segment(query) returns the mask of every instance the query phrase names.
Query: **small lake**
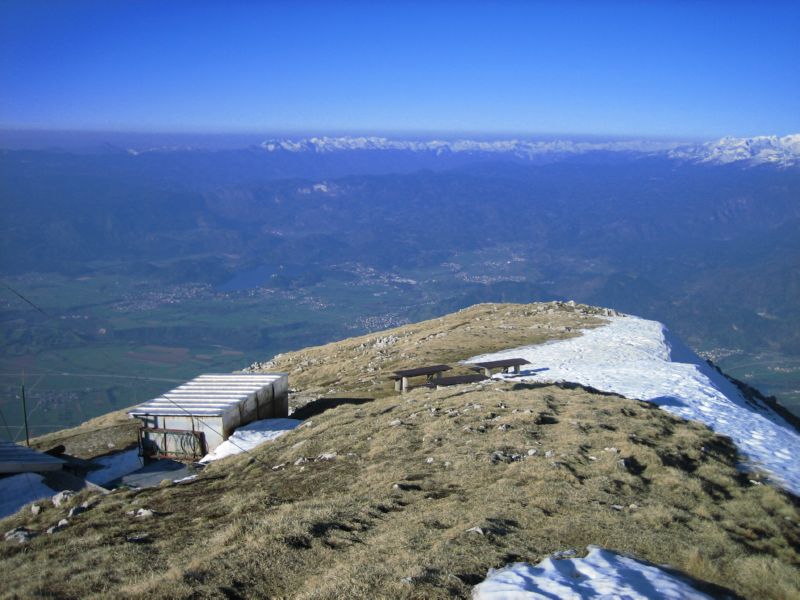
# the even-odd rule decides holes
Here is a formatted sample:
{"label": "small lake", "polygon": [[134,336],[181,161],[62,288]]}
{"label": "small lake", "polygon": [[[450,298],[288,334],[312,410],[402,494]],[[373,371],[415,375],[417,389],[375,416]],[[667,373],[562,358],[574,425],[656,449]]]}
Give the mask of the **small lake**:
{"label": "small lake", "polygon": [[267,265],[262,265],[258,267],[238,273],[233,277],[224,283],[216,287],[217,290],[223,292],[231,292],[247,290],[263,286],[277,270],[273,266]]}

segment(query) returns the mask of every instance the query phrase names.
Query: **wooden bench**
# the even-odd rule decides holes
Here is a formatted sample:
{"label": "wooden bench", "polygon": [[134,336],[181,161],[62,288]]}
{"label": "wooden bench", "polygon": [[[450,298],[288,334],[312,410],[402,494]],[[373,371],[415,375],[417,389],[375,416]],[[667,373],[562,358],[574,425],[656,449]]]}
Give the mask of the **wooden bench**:
{"label": "wooden bench", "polygon": [[409,385],[408,380],[414,377],[425,376],[427,382],[432,382],[434,379],[441,378],[441,373],[452,369],[449,365],[440,364],[438,365],[433,365],[411,369],[400,370],[394,371],[390,378],[395,381],[395,391],[404,392],[409,389]]}
{"label": "wooden bench", "polygon": [[435,388],[472,383],[475,383],[489,379],[482,374],[468,374],[464,375],[445,377],[440,377],[432,380],[425,385],[428,387]]}
{"label": "wooden bench", "polygon": [[509,373],[520,374],[520,366],[530,364],[530,362],[522,358],[514,358],[508,359],[476,363],[472,363],[469,367],[470,369],[481,372],[487,377],[491,377],[493,369],[502,369],[502,373]]}

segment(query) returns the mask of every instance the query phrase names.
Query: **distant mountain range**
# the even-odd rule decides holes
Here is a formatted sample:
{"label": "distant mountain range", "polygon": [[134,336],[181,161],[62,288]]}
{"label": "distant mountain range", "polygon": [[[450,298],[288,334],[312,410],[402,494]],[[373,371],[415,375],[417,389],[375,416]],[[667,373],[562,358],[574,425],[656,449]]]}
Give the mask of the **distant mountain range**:
{"label": "distant mountain range", "polygon": [[242,164],[250,164],[261,176],[268,172],[271,177],[328,177],[352,174],[412,172],[422,169],[442,170],[484,162],[507,162],[542,164],[564,161],[594,162],[651,159],[711,165],[735,164],[739,166],[773,165],[782,168],[800,166],[800,133],[781,136],[727,137],[707,142],[661,139],[580,139],[576,137],[539,139],[470,139],[393,138],[378,136],[334,136],[276,137],[260,141],[257,136],[219,136],[109,133],[92,135],[72,132],[55,132],[44,134],[0,130],[0,153],[35,151],[59,154],[98,154],[133,159],[169,154],[182,156],[187,161],[204,162],[203,172],[220,160],[237,160]]}
{"label": "distant mountain range", "polygon": [[417,141],[413,140],[395,140],[382,137],[315,137],[299,139],[272,139],[264,141],[260,146],[267,152],[313,153],[320,154],[353,151],[394,151],[431,154],[438,156],[453,154],[484,155],[493,155],[532,160],[563,157],[598,152],[616,152],[646,155],[664,155],[675,160],[715,164],[725,164],[739,162],[749,165],[772,164],[786,167],[796,165],[800,159],[800,133],[781,137],[775,136],[760,136],[749,138],[725,137],[717,141],[697,144],[687,144],[679,142],[635,140],[596,142],[563,140],[540,141],[512,140],[483,141],[466,139]]}
{"label": "distant mountain range", "polygon": [[750,164],[773,164],[783,166],[789,166],[796,165],[800,159],[800,133],[781,137],[775,136],[761,136],[746,138],[725,137],[717,141],[693,146],[678,147],[668,152],[672,158],[712,164],[725,164],[743,161]]}

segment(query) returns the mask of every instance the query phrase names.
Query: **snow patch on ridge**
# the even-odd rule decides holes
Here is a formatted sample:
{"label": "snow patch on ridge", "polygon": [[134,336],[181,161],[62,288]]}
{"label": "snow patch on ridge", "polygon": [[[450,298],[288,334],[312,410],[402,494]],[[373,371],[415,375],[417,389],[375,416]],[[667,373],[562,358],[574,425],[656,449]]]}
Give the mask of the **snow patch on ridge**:
{"label": "snow patch on ridge", "polygon": [[86,477],[87,480],[98,485],[104,486],[113,481],[128,474],[138,470],[143,466],[143,462],[139,455],[138,448],[128,450],[93,459],[92,463],[101,466],[97,470],[89,472]]}
{"label": "snow patch on ridge", "polygon": [[668,600],[708,600],[712,597],[701,592],[682,579],[657,566],[595,546],[587,546],[589,552],[585,558],[563,559],[546,558],[536,566],[525,563],[515,563],[499,570],[490,570],[487,579],[473,589],[473,599],[478,600],[548,599],[557,598],[623,598],[633,600],[646,600],[657,598]]}
{"label": "snow patch on ridge", "polygon": [[302,421],[296,419],[282,418],[259,420],[238,428],[230,437],[211,452],[202,458],[199,462],[207,463],[250,450],[267,441],[273,440],[298,426]]}
{"label": "snow patch on ridge", "polygon": [[573,382],[634,399],[652,402],[676,416],[702,422],[717,433],[731,437],[744,456],[756,466],[770,474],[777,482],[796,494],[800,494],[800,472],[794,457],[800,456],[800,434],[782,418],[767,407],[761,408],[748,403],[736,387],[679,341],[661,323],[630,316],[608,318],[608,324],[597,328],[585,330],[580,337],[473,357],[466,362],[480,362],[520,357],[531,362],[530,368],[514,381]]}

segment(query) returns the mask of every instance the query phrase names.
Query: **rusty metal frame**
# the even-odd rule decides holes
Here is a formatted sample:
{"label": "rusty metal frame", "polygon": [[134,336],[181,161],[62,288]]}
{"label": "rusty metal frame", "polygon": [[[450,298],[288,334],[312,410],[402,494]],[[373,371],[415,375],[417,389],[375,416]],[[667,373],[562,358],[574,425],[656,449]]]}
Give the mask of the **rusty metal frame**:
{"label": "rusty metal frame", "polygon": [[[137,433],[140,456],[147,458],[170,458],[178,460],[190,460],[195,461],[207,454],[207,448],[204,433],[199,431],[179,429],[140,427]],[[193,444],[193,449],[199,447],[199,453],[195,451],[191,453],[180,453],[158,452],[154,454],[146,454],[144,444],[145,432],[163,435],[163,448],[167,447],[167,436],[172,435],[190,436],[196,438],[198,444]]]}

